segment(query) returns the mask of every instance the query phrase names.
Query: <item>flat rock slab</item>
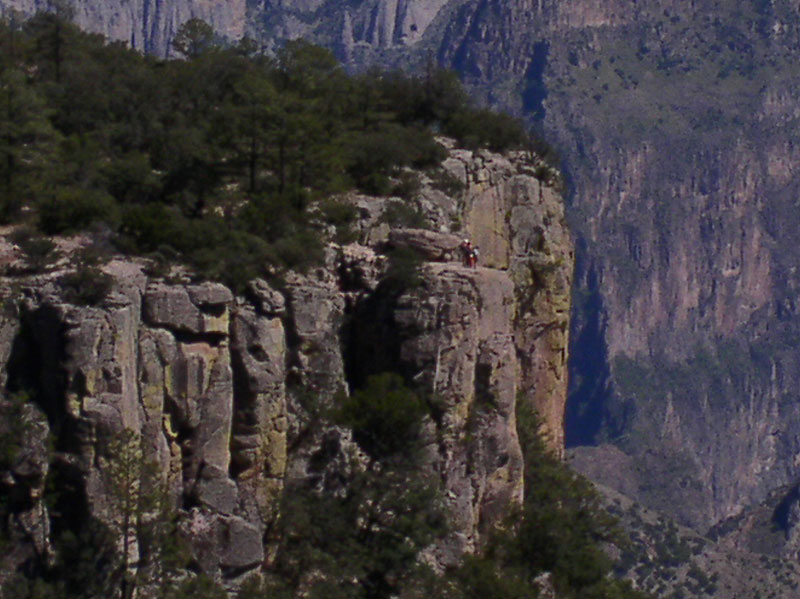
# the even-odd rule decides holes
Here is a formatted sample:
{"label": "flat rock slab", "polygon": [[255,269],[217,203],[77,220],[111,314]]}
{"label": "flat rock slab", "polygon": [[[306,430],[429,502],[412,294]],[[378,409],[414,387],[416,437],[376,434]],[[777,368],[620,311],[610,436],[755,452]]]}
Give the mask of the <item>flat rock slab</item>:
{"label": "flat rock slab", "polygon": [[389,246],[396,248],[408,248],[417,251],[425,260],[439,262],[446,262],[458,259],[459,246],[463,240],[456,235],[420,229],[395,229],[389,233]]}

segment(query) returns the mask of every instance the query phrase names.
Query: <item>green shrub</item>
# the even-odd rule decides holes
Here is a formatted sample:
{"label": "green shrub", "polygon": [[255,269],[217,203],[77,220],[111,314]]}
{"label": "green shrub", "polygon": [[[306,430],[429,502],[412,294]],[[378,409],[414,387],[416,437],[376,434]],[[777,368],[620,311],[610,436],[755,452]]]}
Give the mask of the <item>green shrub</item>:
{"label": "green shrub", "polygon": [[249,282],[255,278],[264,276],[266,266],[277,262],[274,250],[263,240],[255,236],[234,230],[226,235],[224,241],[217,246],[210,246],[195,250],[186,260],[204,277],[222,282],[238,294],[244,293]]}
{"label": "green shrub", "polygon": [[250,233],[272,243],[309,227],[309,220],[308,215],[293,208],[288,202],[287,198],[276,194],[264,194],[253,197],[241,210],[237,215],[233,223],[234,228]]}
{"label": "green shrub", "polygon": [[377,130],[361,132],[353,135],[350,140],[349,172],[358,187],[367,194],[386,195],[391,190],[385,178],[403,167],[427,168],[437,166],[446,156],[446,150],[434,140],[429,131],[414,127],[403,127],[397,124],[386,124]]}
{"label": "green shrub", "polygon": [[533,131],[526,141],[526,149],[533,154],[544,160],[547,165],[554,169],[558,170],[561,162],[561,158],[557,150],[540,135]]}
{"label": "green shrub", "polygon": [[544,182],[550,177],[550,169],[545,165],[540,164],[536,168],[534,172],[534,177],[538,180]]}
{"label": "green shrub", "polygon": [[53,265],[61,256],[56,244],[50,239],[39,235],[32,230],[27,228],[16,229],[10,239],[19,246],[24,255],[27,268],[30,272],[37,273],[43,272]]}
{"label": "green shrub", "polygon": [[372,172],[358,177],[358,187],[360,191],[366,194],[376,196],[387,196],[391,195],[392,189],[391,181],[388,175],[382,172]]}
{"label": "green shrub", "polygon": [[464,182],[454,176],[449,172],[443,169],[437,169],[430,174],[431,182],[432,187],[442,192],[451,197],[455,197],[464,191],[465,187]]}
{"label": "green shrub", "polygon": [[78,188],[68,187],[59,189],[41,200],[37,206],[38,220],[38,226],[44,233],[52,235],[79,231],[85,229],[94,222],[102,221],[114,225],[118,220],[118,208],[116,202],[108,193],[98,190],[86,190]]}
{"label": "green shrub", "polygon": [[319,265],[324,262],[324,248],[317,234],[312,231],[301,231],[293,235],[282,238],[273,244],[273,250],[283,266],[303,272],[307,271],[310,267]]}
{"label": "green shrub", "polygon": [[175,242],[178,237],[175,222],[182,219],[181,215],[175,210],[162,204],[152,204],[128,206],[123,212],[121,222],[120,231],[121,237],[118,242],[122,249],[134,253],[147,253],[155,251],[163,247],[170,247],[175,248]]}
{"label": "green shrub", "polygon": [[491,150],[497,152],[524,147],[528,139],[524,127],[519,120],[508,115],[487,110],[478,110],[467,108],[463,108],[449,117],[442,127],[444,133],[455,138],[460,145],[469,149],[477,149],[481,147],[487,147]]}
{"label": "green shrub", "polygon": [[444,584],[444,597],[448,599],[485,599],[490,597],[497,599],[528,599],[538,597],[537,589],[526,580],[523,572],[501,568],[491,560],[477,556],[466,556],[461,566],[456,569],[448,576],[448,580]]}
{"label": "green shrub", "polygon": [[[34,424],[26,410],[26,404],[31,401],[31,395],[25,391],[17,391],[4,398],[0,398],[0,471],[7,471],[11,469],[23,448]],[[3,514],[4,501],[0,498],[0,514]]]}
{"label": "green shrub", "polygon": [[80,264],[75,271],[62,276],[60,280],[65,300],[76,305],[91,306],[97,306],[104,301],[112,289],[113,285],[113,278],[95,266]]}
{"label": "green shrub", "polygon": [[389,252],[389,266],[383,284],[392,289],[397,293],[418,287],[423,283],[420,271],[423,261],[419,253],[413,249],[401,247],[393,249]]}
{"label": "green shrub", "polygon": [[337,422],[352,429],[354,437],[361,447],[375,458],[382,458],[401,452],[408,456],[417,443],[421,421],[426,412],[425,404],[414,392],[405,387],[402,377],[393,373],[383,373],[369,377],[365,386],[348,397],[340,397],[336,418]]}
{"label": "green shrub", "polygon": [[414,172],[404,171],[400,173],[398,182],[394,186],[391,193],[396,196],[408,201],[414,200],[419,193],[421,186],[420,176]]}
{"label": "green shrub", "polygon": [[357,208],[353,204],[332,199],[322,201],[319,205],[320,212],[324,221],[329,224],[337,226],[354,222],[358,216]]}
{"label": "green shrub", "polygon": [[430,224],[421,211],[414,205],[403,202],[395,201],[388,202],[381,217],[381,222],[384,222],[394,227],[415,228],[425,229],[430,228]]}
{"label": "green shrub", "polygon": [[355,134],[350,141],[350,151],[348,171],[359,189],[365,193],[373,195],[386,195],[390,192],[391,188],[388,176],[398,167],[405,164],[406,159],[401,142],[396,133],[396,128],[377,131],[368,131]]}
{"label": "green shrub", "polygon": [[160,193],[160,182],[158,176],[154,173],[148,155],[140,153],[132,153],[122,158],[115,160],[104,166],[102,172],[108,192],[118,201],[122,203],[145,203],[156,200]]}
{"label": "green shrub", "polygon": [[358,217],[358,210],[354,205],[349,203],[332,199],[322,201],[319,205],[321,214],[324,221],[328,224],[332,225],[336,228],[336,232],[333,240],[340,244],[346,244],[357,240],[358,236],[353,226]]}

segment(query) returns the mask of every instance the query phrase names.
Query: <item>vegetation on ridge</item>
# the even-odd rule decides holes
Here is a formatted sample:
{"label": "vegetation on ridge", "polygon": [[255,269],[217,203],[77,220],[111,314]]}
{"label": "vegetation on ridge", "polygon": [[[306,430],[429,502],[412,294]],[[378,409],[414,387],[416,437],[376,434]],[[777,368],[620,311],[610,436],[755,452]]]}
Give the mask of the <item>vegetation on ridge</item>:
{"label": "vegetation on ridge", "polygon": [[413,195],[414,185],[401,175],[407,167],[435,171],[446,152],[433,136],[448,135],[466,147],[500,149],[532,146],[520,125],[512,118],[473,107],[454,73],[432,68],[421,77],[377,70],[353,76],[346,74],[329,51],[301,41],[291,42],[274,57],[262,55],[249,39],[223,47],[208,25],[193,19],[180,29],[173,46],[185,59],[165,61],[141,55],[118,43],[79,31],[59,14],[41,13],[25,22],[7,18],[0,28],[0,222],[28,221],[46,235],[69,233],[100,226],[111,232],[118,247],[128,252],[187,262],[204,276],[221,279],[235,286],[268,270],[305,266],[321,259],[321,230],[334,226],[346,231],[350,217],[330,199],[352,188],[379,195]]}

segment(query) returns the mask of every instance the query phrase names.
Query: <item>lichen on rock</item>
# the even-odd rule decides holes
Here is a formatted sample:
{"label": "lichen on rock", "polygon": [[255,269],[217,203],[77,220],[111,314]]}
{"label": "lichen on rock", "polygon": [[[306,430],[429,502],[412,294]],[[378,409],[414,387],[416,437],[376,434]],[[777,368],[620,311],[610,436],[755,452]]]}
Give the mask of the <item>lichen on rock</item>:
{"label": "lichen on rock", "polygon": [[[130,434],[148,462],[155,464],[197,568],[232,590],[272,558],[268,532],[280,516],[280,500],[286,486],[303,480],[319,491],[336,492],[367,459],[348,429],[338,425],[319,426],[319,414],[335,405],[338,395],[354,392],[372,374],[390,371],[400,374],[432,407],[426,422],[425,466],[440,482],[451,533],[427,550],[427,560],[440,567],[457,563],[463,553],[475,551],[508,510],[522,500],[522,457],[516,431],[515,405],[520,395],[541,413],[553,450],[561,452],[566,375],[565,359],[572,249],[557,191],[521,170],[526,156],[452,150],[445,167],[466,177],[464,192],[448,197],[426,178],[415,201],[434,226],[432,230],[387,227],[379,216],[392,202],[363,196],[349,198],[362,208],[361,243],[327,246],[324,264],[303,273],[289,271],[281,281],[254,280],[241,298],[219,283],[170,282],[147,276],[139,263],[118,259],[103,268],[116,280],[111,296],[97,307],[69,304],[49,276],[21,278],[0,323],[0,375],[4,396],[22,390],[29,392],[29,420],[40,431],[30,437],[32,459],[3,474],[1,485],[27,489],[28,504],[19,521],[38,530],[35,542],[15,537],[20,548],[2,563],[4,573],[15,569],[32,554],[48,554],[50,521],[42,495],[48,467],[73,480],[77,519],[69,527],[93,520],[118,531],[122,518],[109,490],[114,456],[108,454],[108,440]],[[392,280],[397,248],[416,252],[414,284]],[[476,269],[463,265],[458,247],[465,235],[482,248],[482,259]],[[129,546],[130,564],[136,564],[137,544]],[[53,436],[53,456],[46,451],[46,435]],[[31,509],[43,515],[37,525]]]}

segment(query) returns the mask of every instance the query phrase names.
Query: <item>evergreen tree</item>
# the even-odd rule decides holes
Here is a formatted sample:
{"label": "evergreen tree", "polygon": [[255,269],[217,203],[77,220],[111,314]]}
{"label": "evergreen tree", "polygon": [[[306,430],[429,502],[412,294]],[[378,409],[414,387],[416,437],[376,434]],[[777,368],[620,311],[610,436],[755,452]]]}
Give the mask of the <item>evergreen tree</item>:
{"label": "evergreen tree", "polygon": [[201,19],[197,18],[192,18],[181,25],[177,31],[173,39],[172,46],[175,51],[186,59],[193,59],[197,58],[204,53],[216,47],[214,31],[210,25]]}
{"label": "evergreen tree", "polygon": [[53,146],[58,142],[58,136],[47,118],[48,113],[45,103],[26,82],[25,75],[18,69],[8,68],[0,71],[0,187],[0,220],[5,222],[15,214],[21,206],[22,198],[32,193],[41,182],[42,175],[46,172],[53,154]]}
{"label": "evergreen tree", "polygon": [[231,100],[228,106],[225,119],[229,136],[228,142],[238,157],[238,161],[246,166],[248,191],[255,193],[258,189],[258,176],[264,165],[264,157],[273,138],[277,123],[276,110],[276,93],[270,81],[259,71],[252,71],[236,82]]}
{"label": "evergreen tree", "polygon": [[164,475],[155,462],[148,460],[143,451],[141,436],[133,430],[125,429],[109,443],[106,466],[109,495],[112,499],[119,519],[118,526],[120,550],[119,578],[120,582],[119,595],[122,599],[129,599],[135,596],[138,589],[147,589],[161,597],[167,597],[171,589],[175,588],[177,576],[188,563],[188,552],[181,541],[176,528],[177,517]]}
{"label": "evergreen tree", "polygon": [[74,17],[74,9],[68,0],[47,0],[47,12],[37,13],[26,25],[26,29],[30,32],[35,44],[35,54],[42,64],[48,67],[45,71],[57,83],[61,83],[62,68],[67,56],[70,43],[77,34],[77,29],[71,24]]}

